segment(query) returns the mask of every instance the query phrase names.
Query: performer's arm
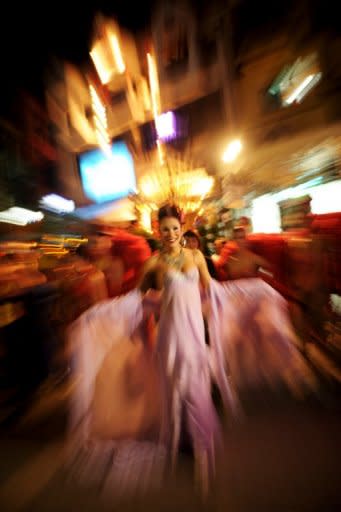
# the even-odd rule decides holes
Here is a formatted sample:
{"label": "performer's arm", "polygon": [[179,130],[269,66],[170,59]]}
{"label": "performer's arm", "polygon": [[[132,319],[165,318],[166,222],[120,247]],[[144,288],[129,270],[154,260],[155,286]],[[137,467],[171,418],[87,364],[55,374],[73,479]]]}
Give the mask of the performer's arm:
{"label": "performer's arm", "polygon": [[200,250],[196,250],[195,249],[194,254],[195,263],[198,268],[200,276],[200,280],[202,285],[204,289],[208,288],[209,285],[211,280],[211,277],[209,273],[206,261],[204,257],[204,256]]}
{"label": "performer's arm", "polygon": [[154,288],[159,289],[158,277],[159,273],[157,270],[158,254],[148,259],[144,266],[142,270],[141,275],[138,286],[142,293],[146,293],[149,289]]}

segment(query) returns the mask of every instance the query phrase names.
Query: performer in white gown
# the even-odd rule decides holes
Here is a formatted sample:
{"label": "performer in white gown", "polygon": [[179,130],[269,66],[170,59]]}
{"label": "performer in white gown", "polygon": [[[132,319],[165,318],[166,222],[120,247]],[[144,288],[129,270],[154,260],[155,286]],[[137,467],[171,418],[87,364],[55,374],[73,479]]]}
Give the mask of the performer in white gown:
{"label": "performer in white gown", "polygon": [[[311,382],[311,375],[293,342],[295,338],[288,316],[284,299],[259,278],[220,284],[211,279],[201,252],[183,249],[181,243],[181,214],[175,206],[167,205],[159,210],[160,233],[163,249],[149,260],[144,270],[140,288],[114,300],[109,300],[95,306],[82,315],[70,329],[70,335],[75,347],[75,372],[79,378],[73,398],[71,410],[71,434],[83,445],[91,440],[101,440],[101,447],[110,442],[113,447],[113,463],[120,448],[129,441],[129,458],[138,461],[143,450],[145,461],[147,445],[152,467],[163,464],[168,460],[175,464],[179,445],[180,427],[183,418],[192,441],[196,464],[204,489],[213,473],[216,449],[220,442],[220,427],[211,397],[211,376],[216,380],[229,414],[234,415],[238,409],[234,392],[247,383],[255,386],[261,380],[274,384],[281,381],[295,387]],[[159,319],[157,338],[153,350],[145,337],[144,322],[152,309],[157,310]],[[210,305],[208,320],[210,339],[210,349],[205,343],[205,337],[201,298],[204,294]],[[160,292],[155,301],[150,290],[152,283]],[[138,466],[137,461],[133,468],[136,473]],[[162,471],[151,473],[161,475]]]}

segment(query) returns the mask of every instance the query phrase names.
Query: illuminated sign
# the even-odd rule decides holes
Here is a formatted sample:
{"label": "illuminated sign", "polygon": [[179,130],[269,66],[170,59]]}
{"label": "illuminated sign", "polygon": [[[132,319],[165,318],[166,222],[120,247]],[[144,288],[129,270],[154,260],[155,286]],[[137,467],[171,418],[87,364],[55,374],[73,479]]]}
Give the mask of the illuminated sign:
{"label": "illuminated sign", "polygon": [[103,104],[95,88],[90,84],[90,92],[92,100],[92,107],[94,114],[94,118],[95,130],[98,143],[100,147],[104,153],[109,159],[111,156],[111,151],[110,138],[108,132],[108,126],[107,119],[106,108]]}
{"label": "illuminated sign", "polygon": [[155,123],[157,134],[159,140],[168,140],[176,138],[176,120],[175,116],[173,112],[169,111],[160,115],[155,118]]}
{"label": "illuminated sign", "polygon": [[50,194],[43,197],[42,198],[39,203],[42,208],[55,212],[60,213],[72,213],[75,209],[75,205],[74,201],[66,199],[56,194]]}
{"label": "illuminated sign", "polygon": [[0,222],[8,223],[21,226],[25,226],[28,224],[41,221],[44,217],[43,213],[39,211],[33,211],[19,207],[12,207],[7,210],[0,212]]}
{"label": "illuminated sign", "polygon": [[280,96],[283,106],[288,106],[294,103],[299,103],[317,83],[321,80],[322,74],[319,68],[317,54],[313,53],[303,58],[298,58],[293,65],[284,67],[269,88],[268,93],[273,96]]}

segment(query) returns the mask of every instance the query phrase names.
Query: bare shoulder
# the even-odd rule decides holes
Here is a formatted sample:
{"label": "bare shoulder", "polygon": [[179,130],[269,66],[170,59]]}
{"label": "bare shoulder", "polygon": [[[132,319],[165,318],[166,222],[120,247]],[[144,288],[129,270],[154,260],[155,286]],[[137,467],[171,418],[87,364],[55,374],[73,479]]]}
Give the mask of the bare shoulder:
{"label": "bare shoulder", "polygon": [[144,271],[147,272],[151,271],[156,268],[159,262],[159,254],[154,254],[145,262],[144,267]]}
{"label": "bare shoulder", "polygon": [[197,266],[198,266],[202,265],[205,260],[203,254],[200,250],[196,249],[184,249],[185,256],[186,260],[188,263],[193,265],[193,263]]}
{"label": "bare shoulder", "polygon": [[190,257],[193,258],[193,250],[185,248],[182,249],[182,250],[185,256],[185,257],[190,258]]}
{"label": "bare shoulder", "polygon": [[195,264],[196,263],[196,259],[195,252],[197,252],[191,249],[183,248],[183,252],[186,262],[193,265],[193,260]]}
{"label": "bare shoulder", "polygon": [[142,270],[140,275],[139,286],[140,290],[144,293],[149,289],[155,287],[155,283],[154,279],[158,280],[157,275],[160,273],[158,272],[159,258],[157,254],[150,257],[145,263]]}
{"label": "bare shoulder", "polygon": [[205,259],[203,254],[199,249],[195,249],[192,251],[194,260],[197,264],[199,264],[206,260]]}

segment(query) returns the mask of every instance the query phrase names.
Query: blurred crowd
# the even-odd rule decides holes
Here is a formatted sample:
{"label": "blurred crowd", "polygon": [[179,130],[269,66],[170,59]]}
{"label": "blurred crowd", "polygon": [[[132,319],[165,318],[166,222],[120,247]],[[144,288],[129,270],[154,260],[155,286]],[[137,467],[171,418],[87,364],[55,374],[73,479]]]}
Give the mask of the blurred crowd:
{"label": "blurred crowd", "polygon": [[103,233],[100,227],[90,230],[87,237],[42,236],[38,242],[7,241],[0,244],[0,331],[1,341],[0,364],[1,412],[5,420],[12,412],[12,408],[27,400],[35,390],[48,381],[53,387],[66,378],[69,372],[72,348],[67,346],[66,328],[84,311],[97,302],[123,293],[136,286],[142,266],[151,253],[148,243],[144,238],[122,230]]}
{"label": "blurred crowd", "polygon": [[[4,418],[11,414],[14,403],[23,402],[48,381],[53,386],[69,376],[73,349],[68,345],[66,333],[68,326],[86,310],[97,302],[123,294],[136,287],[144,264],[151,254],[160,249],[157,233],[145,233],[137,221],[133,221],[125,230],[101,225],[92,225],[86,234],[68,236],[44,235],[37,241],[3,241],[0,245],[0,331],[1,341],[0,364],[1,410]],[[183,236],[183,245],[190,249],[200,249],[204,254],[211,276],[220,281],[261,277],[279,291],[288,301],[293,322],[305,351],[308,346],[316,359],[321,360],[321,354],[316,355],[315,347],[320,346],[331,358],[326,365],[333,378],[340,379],[338,367],[341,346],[339,301],[340,291],[340,251],[339,244],[340,216],[336,214],[327,218],[312,218],[308,227],[299,231],[269,235],[252,233],[251,220],[244,216],[231,221],[224,209],[220,216],[220,223],[214,235],[208,238],[204,222],[187,226]]]}

